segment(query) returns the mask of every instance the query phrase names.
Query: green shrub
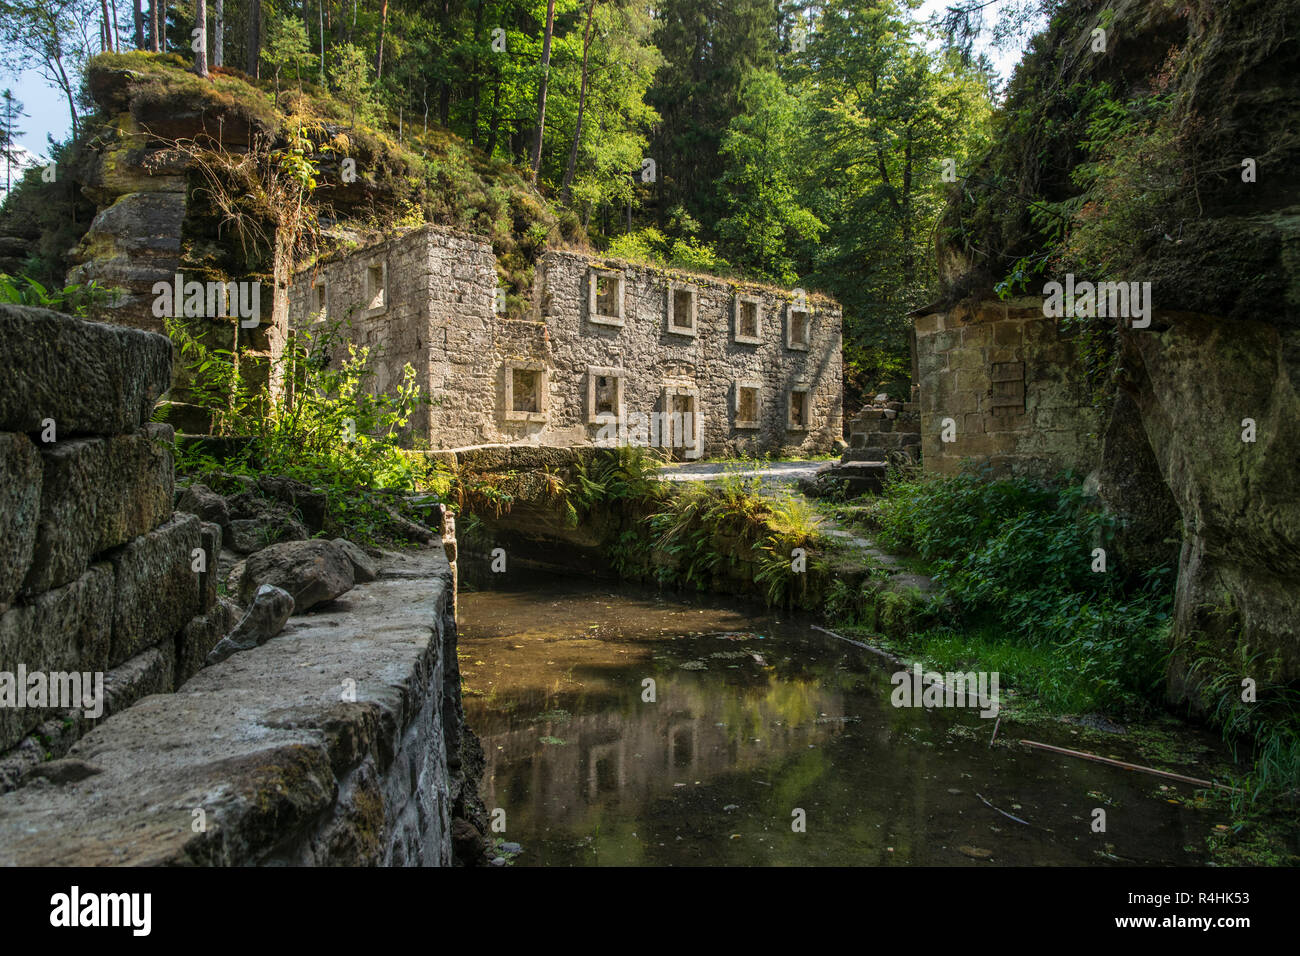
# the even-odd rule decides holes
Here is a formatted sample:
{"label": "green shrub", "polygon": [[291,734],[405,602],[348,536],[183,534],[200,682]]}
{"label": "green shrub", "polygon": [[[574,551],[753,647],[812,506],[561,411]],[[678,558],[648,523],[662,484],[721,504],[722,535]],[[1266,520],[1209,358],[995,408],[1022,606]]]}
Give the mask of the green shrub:
{"label": "green shrub", "polygon": [[1093,572],[1094,549],[1107,547],[1115,533],[1115,519],[1094,508],[1071,475],[1054,484],[1016,478],[997,480],[969,472],[953,476],[931,476],[891,483],[871,513],[883,545],[917,554],[965,625],[997,628],[1004,643],[1048,650],[1073,682],[1088,692],[1054,694],[1058,701],[1087,699],[1101,709],[1125,712],[1152,698],[1163,677],[1172,604],[1172,571],[1167,566],[1131,575],[1114,566],[1114,555],[1105,573]]}
{"label": "green shrub", "polygon": [[239,353],[205,346],[180,319],[168,319],[167,329],[193,379],[188,396],[211,415],[214,435],[252,438],[245,450],[233,461],[218,462],[202,451],[177,451],[177,472],[202,473],[219,468],[232,473],[284,475],[327,490],[330,525],[364,541],[384,540],[393,523],[392,502],[372,493],[376,489],[415,491],[423,480],[423,470],[400,448],[399,437],[415,409],[429,400],[421,394],[411,365],[404,366],[401,381],[378,394],[369,387],[373,376],[370,351],[348,343],[345,357],[338,359],[338,324],[310,333],[298,332],[293,349],[288,349],[272,364],[271,380],[282,384],[277,392],[247,381]]}

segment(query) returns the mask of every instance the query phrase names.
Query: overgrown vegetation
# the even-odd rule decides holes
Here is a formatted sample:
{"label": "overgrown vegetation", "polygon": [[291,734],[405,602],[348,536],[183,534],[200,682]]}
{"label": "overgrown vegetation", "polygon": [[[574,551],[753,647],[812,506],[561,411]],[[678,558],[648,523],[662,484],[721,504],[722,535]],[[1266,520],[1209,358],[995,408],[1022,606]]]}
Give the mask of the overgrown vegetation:
{"label": "overgrown vegetation", "polygon": [[[1007,683],[1034,696],[1035,704],[1052,713],[1106,713],[1129,719],[1151,712],[1161,704],[1171,620],[1174,575],[1168,567],[1127,574],[1109,551],[1105,572],[1098,571],[1099,549],[1107,549],[1116,529],[1113,519],[1091,505],[1076,478],[1067,474],[1051,484],[1020,478],[994,480],[969,472],[894,481],[863,513],[883,546],[908,553],[938,583],[941,592],[928,603],[893,597],[913,614],[904,628],[888,628],[898,649],[945,669],[996,669]],[[1231,810],[1248,818],[1247,803],[1294,800],[1300,790],[1300,693],[1279,681],[1280,663],[1243,648],[1226,660],[1220,645],[1205,641],[1189,646],[1188,680],[1243,769]],[[846,616],[858,605],[841,589],[828,597],[828,613]],[[919,616],[927,604],[943,606],[947,622],[941,627]],[[1243,700],[1244,679],[1251,679],[1255,698]],[[859,622],[876,631],[880,621]]]}
{"label": "overgrown vegetation", "polygon": [[[424,469],[399,447],[399,433],[419,406],[430,401],[418,388],[412,367],[406,365],[401,381],[378,394],[372,389],[374,355],[350,343],[341,346],[338,323],[298,334],[293,347],[267,366],[252,364],[237,351],[209,346],[195,336],[182,320],[168,320],[168,331],[194,381],[186,395],[211,415],[214,436],[237,439],[237,451],[217,457],[209,443],[181,444],[177,452],[177,473],[183,475],[234,474],[287,476],[327,491],[329,530],[369,543],[399,540],[401,498],[383,492],[417,492],[423,483]],[[277,392],[266,387],[267,373],[283,384]]]}
{"label": "overgrown vegetation", "polygon": [[994,480],[969,472],[953,476],[932,476],[895,481],[876,502],[869,519],[884,546],[914,555],[939,586],[954,615],[953,627],[926,634],[920,641],[941,657],[964,653],[954,635],[973,633],[982,653],[968,653],[986,663],[991,653],[1008,667],[1007,677],[1035,693],[1047,707],[1060,711],[1103,711],[1127,715],[1142,712],[1154,698],[1162,680],[1172,608],[1173,569],[1166,567],[1133,574],[1116,565],[1116,556],[1103,557],[1115,531],[1114,520],[1089,504],[1078,482],[1068,475],[1055,485],[1019,478]]}
{"label": "overgrown vegetation", "polygon": [[0,302],[39,307],[85,317],[94,308],[104,305],[115,297],[115,291],[101,286],[96,282],[70,284],[61,288],[48,289],[37,280],[29,276],[13,277],[0,272]]}

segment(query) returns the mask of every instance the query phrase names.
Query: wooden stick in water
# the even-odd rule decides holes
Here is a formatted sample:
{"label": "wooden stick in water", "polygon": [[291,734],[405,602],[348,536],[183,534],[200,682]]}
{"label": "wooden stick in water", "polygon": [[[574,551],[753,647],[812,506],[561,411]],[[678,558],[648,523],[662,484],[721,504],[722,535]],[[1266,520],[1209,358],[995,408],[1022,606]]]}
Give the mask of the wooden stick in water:
{"label": "wooden stick in water", "polygon": [[1238,789],[1224,784],[1160,770],[1080,751],[1073,750],[1030,740],[1022,739],[1021,743],[1027,746],[1114,766],[1124,769],[1146,773],[1205,788],[1218,788],[1234,792]]}

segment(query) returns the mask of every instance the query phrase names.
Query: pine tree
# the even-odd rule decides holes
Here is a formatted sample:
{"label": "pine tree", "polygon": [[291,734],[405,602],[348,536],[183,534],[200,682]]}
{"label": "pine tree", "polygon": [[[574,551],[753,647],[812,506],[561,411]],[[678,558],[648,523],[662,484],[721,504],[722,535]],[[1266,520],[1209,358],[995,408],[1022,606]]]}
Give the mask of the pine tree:
{"label": "pine tree", "polygon": [[11,89],[5,89],[0,95],[0,155],[3,159],[5,167],[5,197],[11,191],[13,166],[20,156],[17,138],[25,132],[17,128],[17,122],[22,117],[27,116],[20,101],[14,96]]}

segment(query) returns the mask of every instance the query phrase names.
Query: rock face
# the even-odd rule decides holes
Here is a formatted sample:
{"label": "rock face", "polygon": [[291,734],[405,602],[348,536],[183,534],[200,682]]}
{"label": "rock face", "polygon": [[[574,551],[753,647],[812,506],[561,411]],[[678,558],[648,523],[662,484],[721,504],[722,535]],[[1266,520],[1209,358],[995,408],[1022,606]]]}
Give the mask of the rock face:
{"label": "rock face", "polygon": [[87,564],[90,556],[127,542],[154,529],[171,516],[173,474],[171,425],[149,424],[136,433],[105,438],[63,440],[42,451],[44,470],[39,538],[24,589],[36,594],[74,579]]}
{"label": "rock face", "polygon": [[41,458],[34,444],[23,434],[0,433],[0,614],[15,597],[30,567],[40,509],[43,472]]}
{"label": "rock face", "polygon": [[177,509],[197,516],[204,521],[215,523],[224,531],[228,531],[231,521],[230,510],[225,498],[201,483],[195,483],[186,487],[176,502]]}
{"label": "rock face", "polygon": [[359,583],[373,581],[379,576],[379,566],[377,561],[371,557],[357,545],[343,538],[336,538],[331,542],[343,551],[347,556],[353,567],[355,580]]}
{"label": "rock face", "polygon": [[285,591],[271,585],[262,585],[258,590],[249,609],[234,630],[220,641],[207,656],[208,665],[219,663],[235,653],[251,649],[265,643],[279,633],[294,610],[294,599]]}
{"label": "rock face", "polygon": [[[1024,461],[1044,452],[1050,466],[1091,470],[1101,500],[1125,521],[1116,570],[1134,576],[1175,559],[1179,567],[1168,687],[1171,698],[1198,703],[1197,687],[1187,679],[1197,656],[1210,660],[1213,668],[1246,655],[1279,661],[1277,673],[1256,676],[1283,682],[1300,680],[1300,505],[1294,487],[1300,471],[1300,218],[1300,180],[1280,172],[1300,166],[1300,87],[1289,79],[1300,72],[1300,48],[1292,41],[1300,0],[1166,3],[1128,0],[1110,6],[1067,0],[1010,85],[1007,108],[1014,118],[969,180],[1016,184],[1018,201],[966,189],[941,225],[939,259],[945,298],[916,319],[927,468],[945,454],[930,423],[946,413],[956,421],[959,439],[1022,393],[1015,385],[1023,366],[1024,424],[1013,428],[1010,453]],[[994,284],[1011,275],[1025,256],[1085,264],[1104,238],[1108,273],[1076,279],[1147,284],[1147,316],[1132,310],[1083,325],[1046,317],[1047,292],[1008,303],[994,297]],[[1110,155],[1090,155],[1078,145],[1096,107],[1079,99],[1103,89],[1115,103],[1144,99],[1153,113]],[[1042,202],[1083,206],[1064,243],[1056,244],[1031,222],[1030,206]],[[1100,188],[1088,193],[1073,173],[1081,163],[1099,159]],[[1109,371],[1111,358],[1118,372],[1107,394],[1083,373],[1090,361]],[[1084,53],[1102,18],[1113,44],[1102,57]],[[975,434],[970,453],[983,460],[1005,452],[1001,448]],[[1122,165],[1125,156],[1161,157],[1138,174]]]}
{"label": "rock face", "polygon": [[40,434],[52,418],[59,439],[85,434],[114,435],[133,432],[147,421],[157,399],[171,384],[171,343],[163,336],[117,326],[89,322],[46,310],[0,304],[0,380],[6,384],[0,391],[0,430]]}
{"label": "rock face", "polygon": [[248,557],[240,583],[240,600],[246,604],[252,600],[258,588],[267,584],[283,589],[293,597],[296,613],[303,613],[320,603],[332,600],[354,587],[355,580],[352,563],[345,552],[331,542],[320,540],[298,542],[282,542],[263,549]]}

